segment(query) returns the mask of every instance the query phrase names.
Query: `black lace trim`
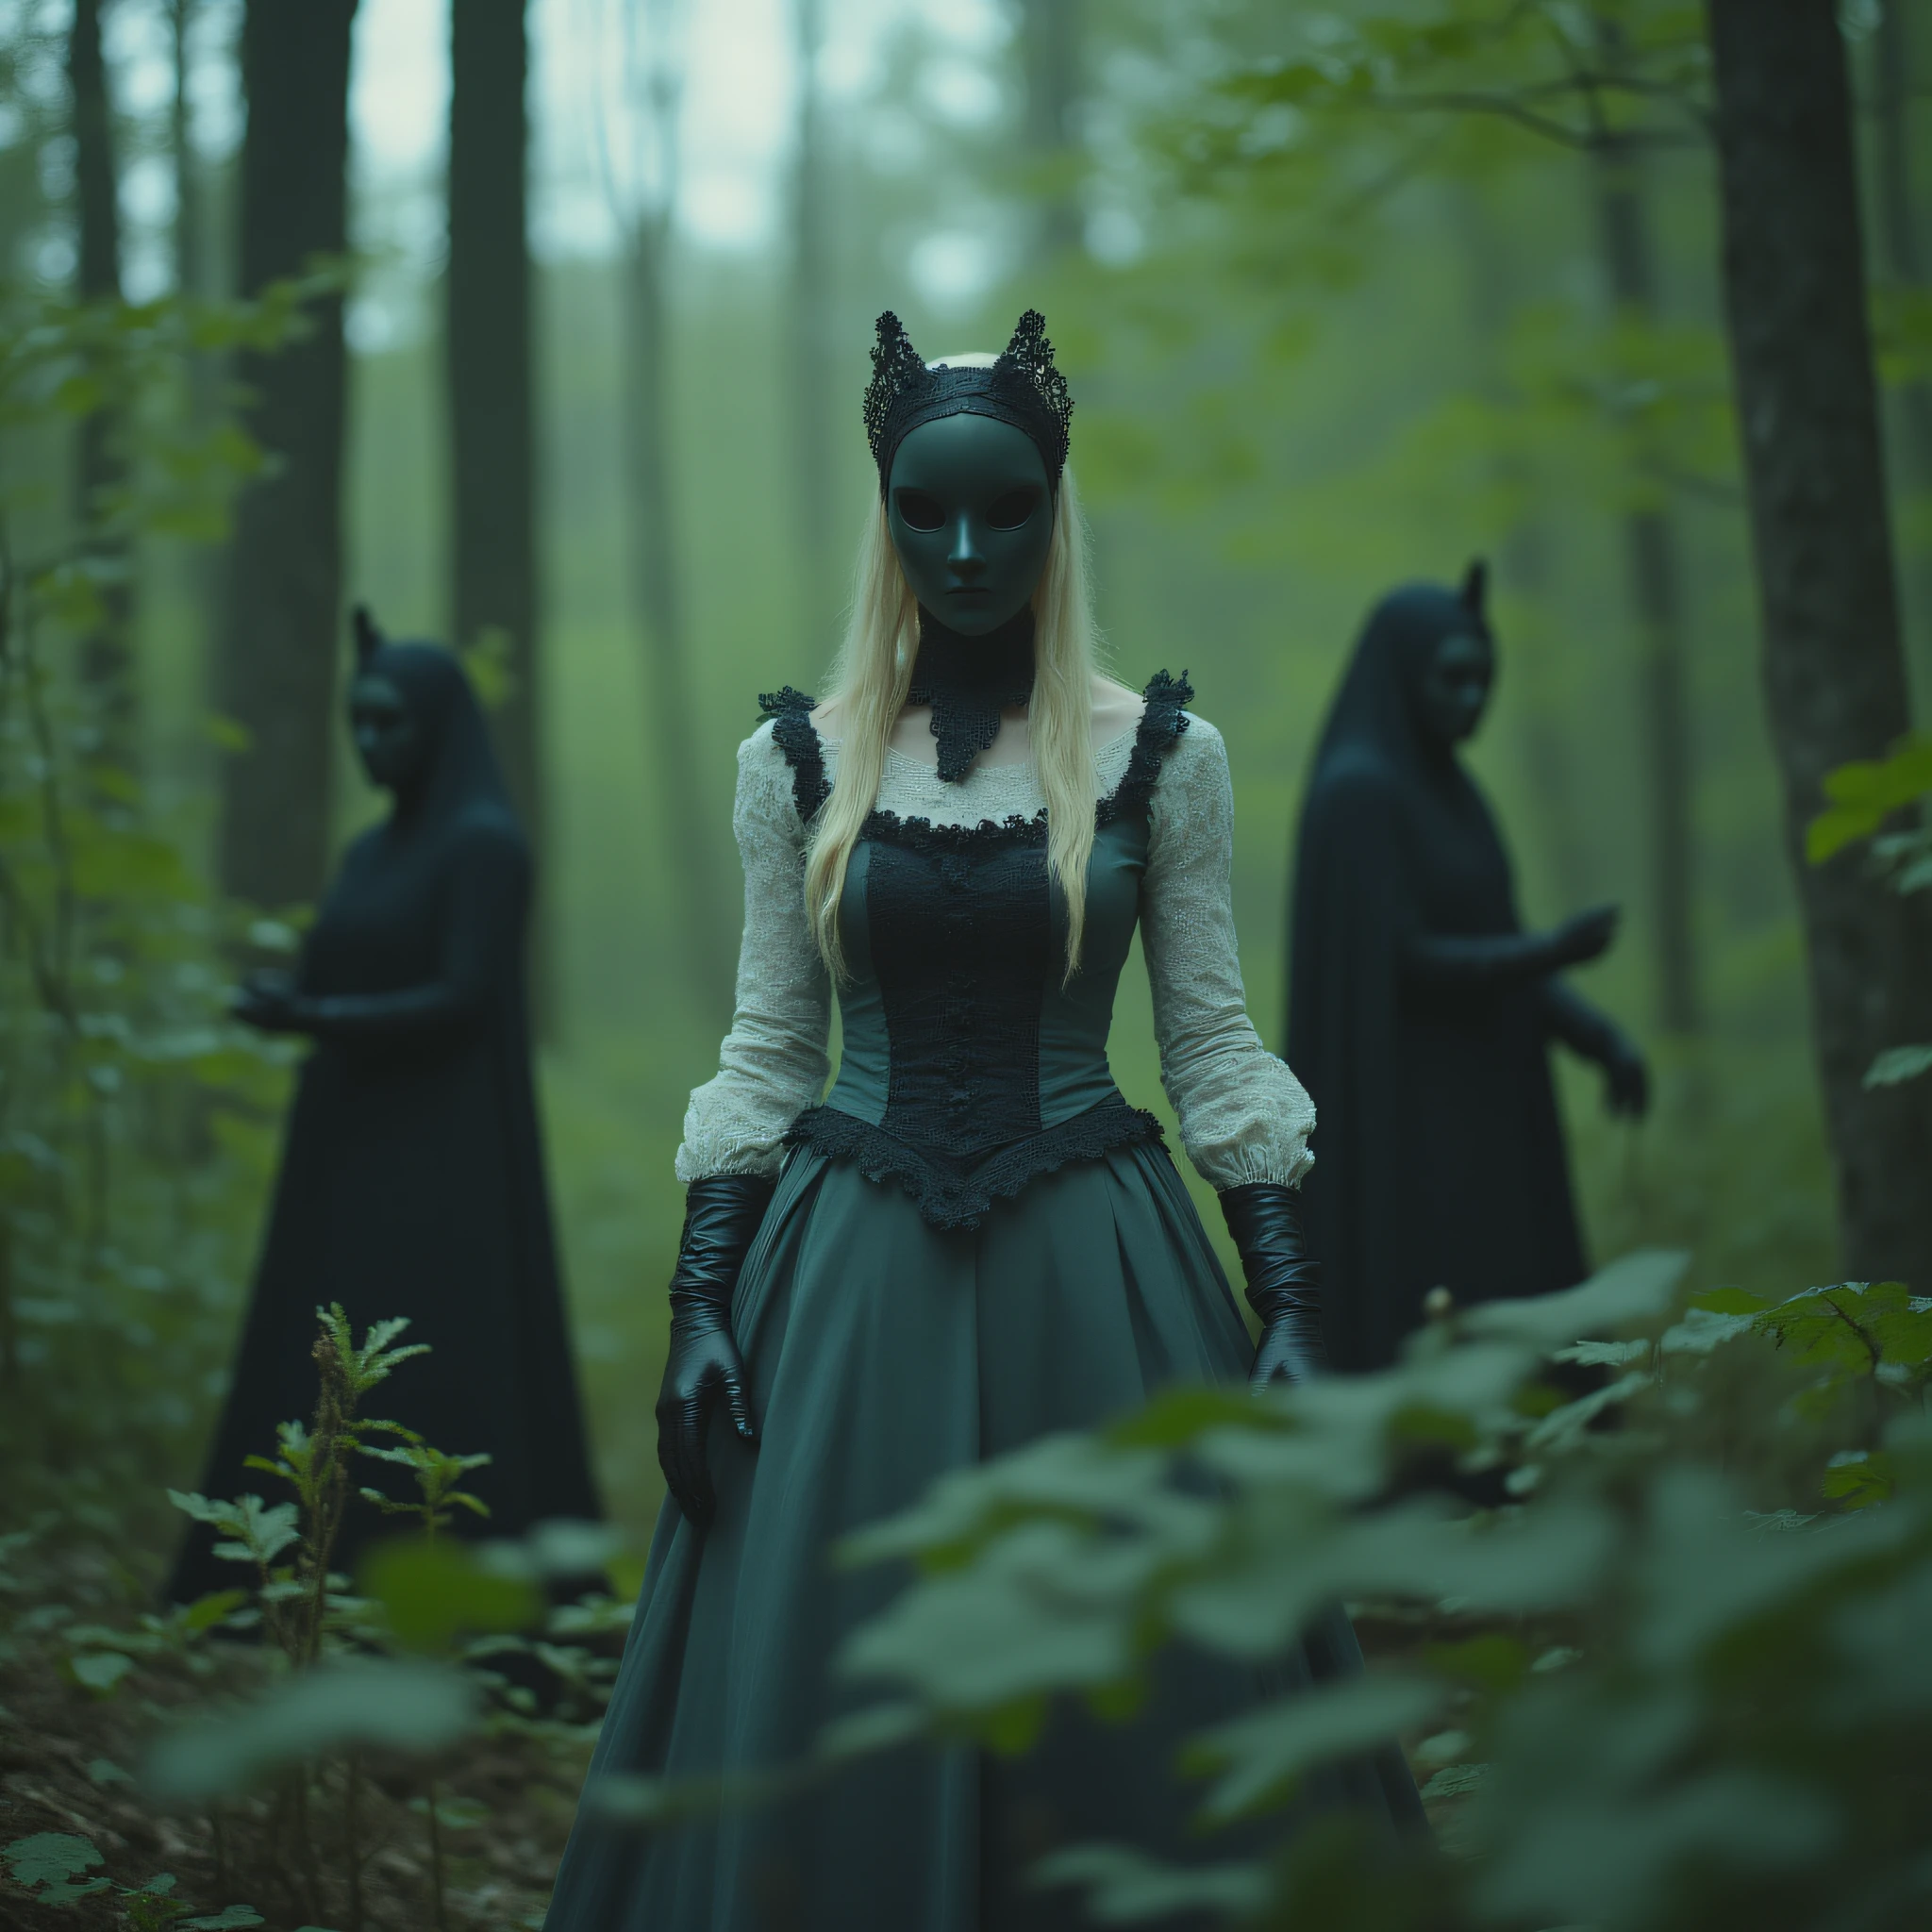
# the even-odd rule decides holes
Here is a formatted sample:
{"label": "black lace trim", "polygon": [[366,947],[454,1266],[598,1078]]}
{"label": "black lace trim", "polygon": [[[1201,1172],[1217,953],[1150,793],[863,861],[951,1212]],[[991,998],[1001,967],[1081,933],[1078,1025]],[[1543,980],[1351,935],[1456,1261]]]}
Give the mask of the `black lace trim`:
{"label": "black lace trim", "polygon": [[1079,1115],[983,1156],[959,1161],[922,1150],[887,1130],[828,1107],[814,1107],[800,1114],[785,1136],[787,1143],[807,1145],[830,1158],[853,1160],[868,1180],[895,1183],[913,1198],[923,1219],[941,1231],[977,1229],[995,1200],[1017,1197],[1032,1180],[1074,1161],[1097,1159],[1118,1146],[1165,1142],[1158,1117],[1116,1096]]}
{"label": "black lace trim", "polygon": [[[1163,670],[1155,675],[1143,691],[1144,709],[1121,783],[1096,805],[1096,827],[1104,828],[1149,801],[1166,756],[1191,724],[1184,708],[1195,695],[1185,670],[1177,678]],[[861,836],[936,855],[966,852],[993,841],[1043,846],[1047,840],[1047,816],[1043,808],[1029,819],[1014,813],[1000,821],[983,820],[973,825],[935,825],[923,817],[904,818],[890,810],[874,808],[864,822]],[[821,742],[808,716],[817,701],[787,686],[776,694],[759,696],[760,708],[774,718],[774,735],[792,773],[794,796],[801,818],[808,823],[829,795]]]}
{"label": "black lace trim", "polygon": [[787,685],[774,694],[759,693],[758,702],[761,711],[774,719],[774,739],[782,751],[792,774],[795,806],[802,821],[808,824],[829,795],[831,787],[825,776],[822,743],[809,717],[818,701]]}
{"label": "black lace trim", "polygon": [[1034,613],[1025,607],[1003,627],[982,638],[964,638],[921,607],[921,642],[908,691],[908,702],[931,706],[930,732],[937,741],[939,776],[945,783],[963,781],[979,753],[991,747],[1000,733],[1003,709],[1029,704],[1035,682]]}

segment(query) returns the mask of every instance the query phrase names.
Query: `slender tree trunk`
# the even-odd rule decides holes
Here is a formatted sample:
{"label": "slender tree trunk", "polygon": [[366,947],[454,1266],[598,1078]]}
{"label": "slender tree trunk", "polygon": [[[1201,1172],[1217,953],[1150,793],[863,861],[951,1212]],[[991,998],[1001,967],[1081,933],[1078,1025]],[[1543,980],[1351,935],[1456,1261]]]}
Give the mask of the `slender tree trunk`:
{"label": "slender tree trunk", "polygon": [[728,1008],[731,998],[733,922],[726,902],[726,871],[718,861],[698,804],[708,789],[700,764],[682,583],[676,541],[670,428],[668,258],[673,238],[669,204],[637,219],[626,257],[625,457],[631,495],[636,592],[646,640],[645,709],[650,727],[689,988],[699,1009],[712,1017]]}
{"label": "slender tree trunk", "polygon": [[[118,183],[112,113],[101,38],[101,0],[75,0],[68,41],[68,75],[73,104],[78,225],[78,293],[84,302],[120,299]],[[108,535],[93,535],[86,545],[103,585],[101,620],[80,642],[80,670],[100,740],[98,755],[110,764],[130,767],[134,759],[138,724],[129,629],[131,608],[125,575],[129,560],[125,543]],[[119,412],[110,406],[97,408],[80,420],[75,481],[77,517],[83,531],[92,531],[104,498],[124,480]]]}
{"label": "slender tree trunk", "polygon": [[[175,200],[173,237],[175,282],[177,294],[205,301],[214,294],[205,175],[194,148],[190,91],[192,34],[197,12],[197,0],[172,0],[171,22],[175,77],[170,133]],[[207,634],[219,608],[219,589],[225,560],[219,547],[197,545],[183,559],[182,576],[198,636]],[[208,351],[191,352],[187,373],[187,408],[192,427],[206,432],[214,420],[221,377],[220,358]]]}
{"label": "slender tree trunk", "polygon": [[[1696,1032],[1701,1019],[1693,915],[1693,762],[1687,672],[1682,560],[1675,526],[1664,508],[1647,506],[1625,513],[1623,534],[1626,574],[1641,639],[1642,734],[1645,750],[1654,971],[1658,1019],[1668,1032]],[[1614,140],[1591,155],[1593,198],[1602,253],[1612,299],[1620,312],[1648,323],[1657,317],[1657,292],[1654,248],[1638,153]]]}
{"label": "slender tree trunk", "polygon": [[[446,282],[446,364],[453,480],[455,637],[465,649],[492,632],[504,639],[512,689],[493,720],[511,793],[541,858],[544,820],[540,751],[541,670],[539,656],[531,279],[526,227],[527,50],[525,0],[460,0],[451,10],[452,83],[448,171],[449,262]],[[550,985],[539,922],[535,974],[539,1020],[548,1022]]]}
{"label": "slender tree trunk", "polygon": [[1046,177],[1037,214],[1035,255],[1041,262],[1049,262],[1079,243],[1083,226],[1074,173],[1078,145],[1077,108],[1081,92],[1082,0],[1022,0],[1021,14],[1025,79],[1025,127],[1028,149]]}
{"label": "slender tree trunk", "polygon": [[1932,1288],[1932,1100],[1923,1083],[1864,1091],[1861,1076],[1880,1048],[1925,1037],[1932,960],[1922,907],[1874,883],[1852,854],[1815,869],[1804,861],[1804,828],[1821,807],[1823,777],[1840,763],[1879,754],[1908,726],[1908,712],[1865,298],[1864,266],[1844,51],[1831,0],[1707,0],[1716,94],[1725,304],[1749,497],[1763,638],[1763,675],[1807,945],[1815,1045],[1835,1168],[1844,1263],[1857,1277],[1893,1275]]}
{"label": "slender tree trunk", "polygon": [[828,642],[841,594],[841,532],[834,495],[833,415],[836,358],[831,346],[832,275],[830,217],[823,104],[815,71],[823,41],[823,0],[795,0],[794,17],[800,76],[792,183],[792,301],[793,405],[796,441],[798,527],[801,564],[814,636],[822,627]]}
{"label": "slender tree trunk", "polygon": [[[1893,0],[1883,8],[1874,44],[1876,134],[1876,210],[1882,269],[1893,284],[1916,290],[1925,283],[1925,263],[1912,176],[1908,108],[1912,79],[1910,30],[1902,0]],[[1894,391],[1895,425],[1900,433],[1906,475],[1918,492],[1932,491],[1932,385],[1922,378],[1905,383]],[[1932,558],[1923,547],[1908,560],[1907,583],[1916,594],[1912,614],[1917,623],[1921,676],[1932,675],[1932,658],[1926,655],[1932,618]]]}
{"label": "slender tree trunk", "polygon": [[[1912,177],[1907,109],[1911,76],[1910,42],[1906,8],[1898,0],[1884,7],[1874,45],[1877,137],[1877,195],[1882,267],[1892,281],[1911,288],[1924,280],[1924,258]],[[1913,465],[1922,482],[1932,483],[1932,387],[1922,380],[1907,385],[1899,392]]]}
{"label": "slender tree trunk", "polygon": [[[329,801],[341,575],[341,495],[345,376],[341,298],[316,302],[307,336],[272,355],[243,353],[237,373],[251,395],[244,421],[277,466],[242,494],[237,509],[220,670],[223,708],[248,733],[248,745],[225,762],[219,875],[228,893],[271,908],[313,900],[325,879],[329,854]],[[347,97],[355,0],[248,0],[242,31],[242,69],[249,118],[242,155],[240,278],[244,296],[300,271],[313,255],[341,255],[346,245]]]}

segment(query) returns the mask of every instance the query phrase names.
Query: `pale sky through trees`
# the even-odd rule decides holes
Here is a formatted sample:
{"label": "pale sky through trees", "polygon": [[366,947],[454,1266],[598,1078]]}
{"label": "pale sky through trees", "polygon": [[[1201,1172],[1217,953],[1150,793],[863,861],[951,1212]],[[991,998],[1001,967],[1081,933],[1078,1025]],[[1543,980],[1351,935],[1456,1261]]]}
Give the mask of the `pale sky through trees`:
{"label": "pale sky through trees", "polygon": [[[443,242],[441,177],[448,110],[447,0],[360,0],[356,25],[351,105],[357,242],[372,258],[350,319],[351,346],[369,351],[392,346],[427,325],[415,293],[439,267]],[[796,80],[792,0],[691,0],[677,225],[685,240],[702,248],[740,253],[782,249]],[[820,80],[838,113],[862,116],[861,135],[880,163],[914,162],[916,144],[904,125],[908,107],[957,126],[986,123],[1003,108],[996,64],[1014,27],[1001,0],[830,0]],[[625,0],[534,0],[531,15],[536,146],[531,243],[541,259],[605,256],[615,247],[615,233],[595,158],[591,91],[601,37]],[[167,0],[119,0],[107,15],[111,78],[121,111],[160,125],[174,90]],[[200,0],[190,89],[196,145],[212,158],[230,152],[241,138],[242,109],[233,60],[242,0]],[[139,300],[168,286],[174,184],[157,139],[154,154],[125,157],[123,185],[128,292]],[[908,270],[923,294],[941,305],[969,305],[993,272],[988,252],[945,227],[945,209],[936,208],[934,235],[910,252]],[[885,42],[907,26],[921,27],[927,47],[913,105],[881,98]],[[68,7],[50,0],[32,10],[43,31],[62,31]]]}

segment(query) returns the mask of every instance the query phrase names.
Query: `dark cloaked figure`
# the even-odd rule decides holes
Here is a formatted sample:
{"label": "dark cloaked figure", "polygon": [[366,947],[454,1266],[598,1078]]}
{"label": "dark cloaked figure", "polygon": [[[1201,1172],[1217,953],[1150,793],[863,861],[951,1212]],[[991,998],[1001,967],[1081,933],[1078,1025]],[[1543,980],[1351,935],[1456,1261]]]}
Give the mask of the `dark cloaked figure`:
{"label": "dark cloaked figure", "polygon": [[[319,912],[293,978],[258,974],[241,996],[238,1016],[267,1030],[308,1034],[317,1044],[301,1071],[269,1225],[232,1384],[203,1486],[225,1497],[270,1482],[243,1466],[247,1455],[273,1453],[277,1424],[313,1413],[315,1307],[340,1300],[358,1330],[385,1316],[408,1316],[408,1341],[431,1344],[372,1399],[371,1412],[399,1420],[448,1453],[491,1455],[466,1485],[491,1506],[490,1534],[514,1534],[536,1520],[597,1514],[559,1290],[529,1059],[523,959],[531,875],[529,848],[508,802],[475,695],[455,657],[435,645],[383,642],[358,612],[358,666],[350,702],[357,748],[372,779],[394,793],[391,817],[353,841]],[[234,1567],[213,1557],[209,1531],[197,1527],[179,1557],[169,1591],[176,1602],[233,1585]],[[377,1519],[352,1511],[336,1560],[345,1567]]]}
{"label": "dark cloaked figure", "polygon": [[1304,1187],[1309,1247],[1324,1260],[1327,1344],[1336,1366],[1357,1371],[1386,1365],[1421,1319],[1424,1297],[1440,1283],[1462,1301],[1546,1293],[1576,1283],[1586,1272],[1546,1052],[1552,1037],[1604,1066],[1612,1109],[1640,1114],[1648,1101],[1645,1064],[1629,1038],[1562,979],[1561,971],[1602,955],[1615,935],[1616,908],[1600,907],[1544,933],[1522,930],[1508,860],[1492,814],[1456,753],[1485,710],[1495,670],[1480,563],[1460,591],[1418,584],[1393,591],[1372,612],[1325,726],[1302,812],[1292,908],[1288,1055],[1318,1108],[1317,1160]]}

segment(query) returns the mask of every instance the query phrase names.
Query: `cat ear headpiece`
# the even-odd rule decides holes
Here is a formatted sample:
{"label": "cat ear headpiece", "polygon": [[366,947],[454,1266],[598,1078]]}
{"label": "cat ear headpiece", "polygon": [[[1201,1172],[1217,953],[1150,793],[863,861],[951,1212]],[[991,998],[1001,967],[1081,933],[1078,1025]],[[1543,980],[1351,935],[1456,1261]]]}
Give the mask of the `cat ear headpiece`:
{"label": "cat ear headpiece", "polygon": [[352,625],[358,669],[365,667],[385,641],[382,633],[375,624],[367,607],[359,604],[353,608]]}
{"label": "cat ear headpiece", "polygon": [[890,310],[878,316],[873,355],[874,374],[864,399],[864,419],[884,497],[896,449],[911,430],[927,422],[960,413],[979,414],[1011,425],[1029,436],[1041,452],[1052,490],[1057,491],[1069,451],[1069,423],[1074,405],[1064,377],[1056,366],[1041,314],[1030,309],[1023,315],[1007,347],[991,367],[927,366],[910,342],[897,316]]}

